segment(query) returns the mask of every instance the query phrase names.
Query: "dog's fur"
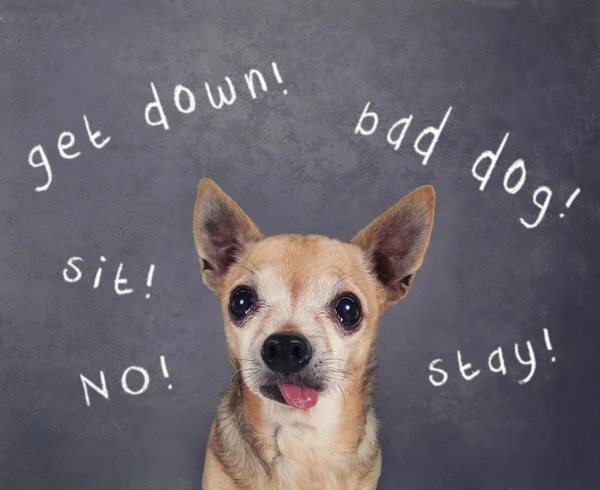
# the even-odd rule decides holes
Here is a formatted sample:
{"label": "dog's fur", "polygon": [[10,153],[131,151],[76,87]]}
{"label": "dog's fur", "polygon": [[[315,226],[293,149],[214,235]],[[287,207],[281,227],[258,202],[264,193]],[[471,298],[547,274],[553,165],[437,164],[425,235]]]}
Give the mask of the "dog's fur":
{"label": "dog's fur", "polygon": [[[431,185],[415,190],[368,225],[348,243],[320,236],[279,235],[265,238],[243,211],[211,179],[202,179],[199,184],[194,215],[194,236],[204,282],[221,300],[229,358],[234,374],[215,415],[209,435],[203,478],[203,490],[255,489],[260,490],[376,490],[381,470],[381,451],[377,438],[378,426],[371,403],[372,384],[376,369],[373,347],[378,321],[383,311],[406,296],[427,249],[433,222],[435,195]],[[314,354],[306,371],[319,386],[320,396],[314,408],[298,409],[263,396],[259,388],[269,374],[269,369],[261,360],[260,349],[265,339],[275,332],[298,332],[310,341]],[[341,292],[350,292],[360,301],[363,319],[356,331],[345,331],[331,306]],[[232,319],[228,308],[231,292],[240,285],[250,286],[256,293],[256,304],[241,325]]]}

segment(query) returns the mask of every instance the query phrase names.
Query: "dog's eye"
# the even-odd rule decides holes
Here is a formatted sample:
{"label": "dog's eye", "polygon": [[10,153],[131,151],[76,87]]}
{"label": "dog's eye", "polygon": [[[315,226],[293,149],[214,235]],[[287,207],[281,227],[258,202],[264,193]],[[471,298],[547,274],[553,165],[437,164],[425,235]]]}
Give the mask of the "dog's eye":
{"label": "dog's eye", "polygon": [[245,317],[252,308],[254,304],[254,299],[251,289],[244,287],[242,287],[235,290],[230,297],[229,310],[233,318],[240,320]]}
{"label": "dog's eye", "polygon": [[357,299],[351,295],[345,294],[338,299],[335,308],[336,313],[343,327],[350,330],[357,327],[361,319],[361,312],[359,303]]}

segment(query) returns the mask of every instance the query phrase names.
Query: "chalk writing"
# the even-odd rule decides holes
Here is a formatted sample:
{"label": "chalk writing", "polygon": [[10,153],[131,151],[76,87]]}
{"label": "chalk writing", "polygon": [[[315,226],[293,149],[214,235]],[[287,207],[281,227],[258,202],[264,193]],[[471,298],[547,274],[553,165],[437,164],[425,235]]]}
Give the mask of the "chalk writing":
{"label": "chalk writing", "polygon": [[[479,190],[483,192],[492,176],[509,137],[510,133],[506,133],[496,150],[485,150],[476,158],[471,168],[471,174],[479,183]],[[414,141],[413,148],[416,153],[423,157],[422,164],[427,165],[452,112],[452,107],[449,107],[438,126],[431,126],[421,131]],[[519,222],[527,229],[537,228],[545,218],[553,193],[550,187],[546,185],[538,185],[532,193],[532,201],[537,214],[529,218],[520,217]],[[527,180],[527,168],[524,159],[517,159],[506,169],[502,182],[505,192],[511,195],[516,195],[522,190]],[[389,128],[386,137],[386,142],[396,151],[401,149],[410,126],[413,122],[413,114],[397,119]],[[364,136],[373,135],[377,130],[380,120],[379,116],[371,107],[371,102],[367,102],[354,129],[354,134]],[[581,189],[576,188],[569,197],[564,206],[565,210],[559,214],[559,218],[564,218],[566,209],[569,209],[579,194]],[[426,144],[429,136],[429,144]]]}
{"label": "chalk writing", "polygon": [[[204,88],[209,106],[213,109],[220,110],[234,104],[238,97],[239,88],[231,77],[225,75],[223,84],[204,82]],[[153,100],[147,103],[144,110],[145,122],[150,126],[161,126],[165,131],[171,128],[161,99],[154,82],[149,82]],[[47,151],[42,145],[38,144],[29,150],[28,159],[29,165],[34,168],[43,168],[45,172],[45,182],[35,188],[36,192],[48,191],[53,181],[53,169]],[[199,105],[193,89],[177,83],[173,91],[173,104],[178,111],[184,114],[193,114]],[[266,75],[254,67],[241,77],[243,85],[253,100],[257,99],[259,92],[266,93],[270,90]],[[76,138],[74,133],[70,131],[64,131],[59,134],[57,141],[57,150],[60,157],[65,160],[71,160],[79,157],[83,154],[76,146]],[[103,137],[101,131],[94,131],[87,116],[83,115],[84,125],[89,141],[95,149],[103,149],[111,140],[110,136]],[[284,82],[276,62],[271,62],[271,71],[278,87],[282,87]],[[282,88],[282,94],[288,94],[287,88]]]}
{"label": "chalk writing", "polygon": [[[517,343],[514,344],[514,357],[521,366],[528,366],[528,371],[526,376],[518,380],[519,384],[523,385],[528,383],[534,375],[537,367],[536,355],[531,342],[526,340],[524,348]],[[498,347],[489,354],[488,359],[487,366],[490,372],[505,376],[508,372],[504,348]],[[440,358],[431,361],[429,365],[429,380],[432,385],[436,387],[441,387],[448,381],[449,377],[448,371],[439,367],[444,361]],[[474,368],[471,363],[465,361],[465,357],[459,349],[457,352],[457,360],[458,370],[462,377],[467,381],[471,381],[481,373],[481,369]],[[544,339],[546,347],[549,352],[553,351],[548,329],[543,329]],[[552,363],[556,361],[556,356],[551,358]]]}
{"label": "chalk writing", "polygon": [[[47,190],[51,185],[53,178],[52,168],[46,151],[42,145],[36,145],[30,150],[28,158],[29,165],[35,168],[44,168],[46,175],[46,182],[42,185],[35,188],[35,192],[42,192]],[[66,160],[76,159],[81,155],[81,151],[74,149],[76,141],[75,134],[69,131],[64,131],[60,133],[57,142],[57,147],[60,157]],[[88,117],[83,115],[84,123],[88,138],[93,147],[97,149],[102,149],[110,142],[111,137],[102,137],[102,133],[98,131],[93,132]]]}
{"label": "chalk writing", "polygon": [[[427,165],[442,132],[452,112],[452,107],[449,107],[443,117],[441,122],[438,127],[432,126],[426,128],[421,131],[415,140],[413,146],[414,151],[423,157],[422,164]],[[398,151],[401,147],[407,132],[413,120],[413,114],[398,120],[392,124],[387,133],[386,141],[393,147],[394,151]],[[370,109],[371,102],[367,102],[353,133],[368,136],[374,134],[379,125],[379,118],[378,114]],[[431,136],[428,147],[422,148],[423,140],[426,140],[428,136]],[[371,124],[365,129],[364,125],[367,121]]]}
{"label": "chalk writing", "polygon": [[[68,283],[76,283],[82,280],[83,274],[82,270],[80,266],[84,261],[83,257],[73,256],[68,259],[66,263],[67,267],[62,270],[63,279]],[[134,288],[128,287],[128,279],[123,276],[124,263],[120,262],[117,267],[113,283],[115,293],[120,296],[130,294],[134,292]],[[146,277],[146,286],[148,290],[152,289],[155,268],[155,264],[150,264]],[[97,268],[93,282],[93,289],[99,289],[103,274],[103,267],[102,265]],[[106,257],[100,256],[100,263],[106,263]],[[144,297],[147,299],[151,297],[149,290]]]}
{"label": "chalk writing", "polygon": [[[216,110],[220,110],[234,104],[238,98],[239,86],[236,90],[236,85],[230,76],[224,76],[224,84],[216,84],[204,83],[204,90],[209,107]],[[161,127],[168,132],[171,127],[161,98],[154,82],[150,82],[150,86],[153,100],[147,103],[144,114],[146,123],[150,126]],[[192,114],[197,110],[198,104],[197,98],[193,90],[179,83],[173,90],[173,104],[178,111],[184,114]],[[252,69],[243,75],[244,86],[253,100],[258,98],[257,87],[264,93],[268,92],[268,85],[264,74],[260,70]],[[282,85],[283,81],[276,63],[271,64],[273,74],[278,85]],[[283,94],[288,94],[287,89],[283,89]]]}
{"label": "chalk writing", "polygon": [[[130,366],[123,371],[120,377],[120,385],[123,392],[132,396],[138,396],[144,393],[148,390],[150,383],[150,375],[147,369],[139,366]],[[94,381],[80,373],[80,380],[83,388],[85,403],[89,408],[91,405],[91,400],[90,393],[95,393],[105,400],[110,400],[109,392],[104,371],[98,370],[98,381]],[[169,373],[167,368],[165,356],[160,356],[161,373],[166,380],[170,379]],[[170,382],[167,386],[168,390],[172,390],[173,386]]]}

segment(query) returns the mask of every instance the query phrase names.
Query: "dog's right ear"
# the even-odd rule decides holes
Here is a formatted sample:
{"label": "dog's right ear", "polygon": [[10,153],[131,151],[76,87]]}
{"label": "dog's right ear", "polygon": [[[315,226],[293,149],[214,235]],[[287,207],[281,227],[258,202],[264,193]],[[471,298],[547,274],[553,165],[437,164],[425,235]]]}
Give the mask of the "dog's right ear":
{"label": "dog's right ear", "polygon": [[199,181],[194,214],[194,239],[201,266],[202,276],[205,283],[215,294],[219,295],[223,276],[239,258],[249,244],[260,240],[263,236],[257,227],[235,202],[227,195],[221,189],[213,180],[205,178]]}

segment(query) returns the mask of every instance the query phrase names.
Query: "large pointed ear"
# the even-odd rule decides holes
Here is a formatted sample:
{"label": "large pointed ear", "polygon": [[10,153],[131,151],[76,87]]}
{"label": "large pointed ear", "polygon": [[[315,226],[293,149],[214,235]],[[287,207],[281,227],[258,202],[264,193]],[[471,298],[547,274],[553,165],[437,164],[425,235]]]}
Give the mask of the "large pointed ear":
{"label": "large pointed ear", "polygon": [[224,275],[243,253],[248,245],[259,240],[263,237],[258,228],[232,199],[224,193],[214,181],[205,178],[199,182],[194,213],[194,239],[200,262],[203,280],[208,287],[216,294],[220,294],[221,283]]}
{"label": "large pointed ear", "polygon": [[428,246],[434,217],[435,193],[432,186],[424,186],[415,190],[397,203],[359,232],[351,241],[363,250],[371,264],[373,272],[384,286],[386,291],[386,299],[384,307],[388,307],[402,299],[408,293],[416,272],[420,268]]}

